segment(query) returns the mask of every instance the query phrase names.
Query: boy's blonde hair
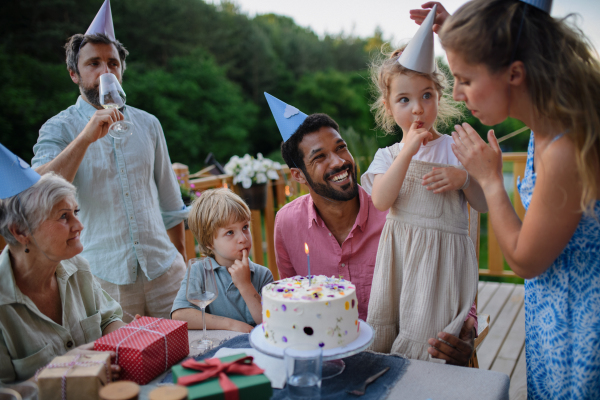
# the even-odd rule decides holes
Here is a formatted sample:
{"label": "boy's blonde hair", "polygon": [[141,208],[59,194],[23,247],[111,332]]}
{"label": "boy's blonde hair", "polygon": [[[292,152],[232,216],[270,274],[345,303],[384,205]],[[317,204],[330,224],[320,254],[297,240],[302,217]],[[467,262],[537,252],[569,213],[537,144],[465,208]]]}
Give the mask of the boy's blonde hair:
{"label": "boy's blonde hair", "polygon": [[[576,146],[577,167],[582,184],[581,210],[591,212],[600,193],[597,181],[597,174],[600,166],[600,63],[597,53],[580,29],[568,23],[566,19],[556,19],[544,12],[519,1],[495,0],[474,0],[465,4],[445,22],[439,36],[444,49],[457,53],[468,63],[485,65],[491,73],[502,71],[514,61],[521,61],[525,65],[527,86],[536,117],[544,117],[567,129],[566,135]],[[541,136],[545,132],[535,132]]]}
{"label": "boy's blonde hair", "polygon": [[202,192],[201,196],[193,202],[188,218],[188,225],[199,244],[200,253],[210,257],[214,257],[214,252],[209,248],[213,246],[215,236],[218,229],[224,227],[233,222],[242,222],[249,221],[251,217],[251,212],[248,206],[239,196],[228,189],[222,188],[209,190]]}
{"label": "boy's blonde hair", "polygon": [[408,75],[422,76],[432,81],[439,95],[440,100],[437,117],[434,126],[436,130],[451,123],[455,120],[463,116],[463,112],[458,103],[453,100],[450,94],[451,90],[447,89],[447,79],[443,72],[441,72],[436,62],[436,67],[434,73],[422,73],[411,70],[401,65],[398,61],[398,59],[407,45],[405,45],[390,53],[386,53],[382,50],[381,55],[372,61],[370,68],[370,72],[373,89],[376,100],[371,106],[371,110],[374,114],[376,125],[389,134],[395,131],[396,122],[393,117],[388,111],[385,103],[389,104],[390,86],[391,81],[395,76],[403,74]]}

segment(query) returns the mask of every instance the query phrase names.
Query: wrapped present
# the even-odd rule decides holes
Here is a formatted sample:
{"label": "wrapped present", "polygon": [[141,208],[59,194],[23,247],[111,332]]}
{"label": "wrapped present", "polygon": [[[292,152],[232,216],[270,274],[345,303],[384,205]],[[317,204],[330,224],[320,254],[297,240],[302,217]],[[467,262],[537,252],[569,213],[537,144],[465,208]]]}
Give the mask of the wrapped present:
{"label": "wrapped present", "polygon": [[57,400],[98,399],[98,392],[102,387],[110,382],[110,366],[111,364],[110,353],[98,353],[96,354],[80,354],[72,356],[66,355],[54,358],[51,363],[37,372],[35,377],[39,390],[39,400]]}
{"label": "wrapped present", "polygon": [[198,399],[215,400],[251,399],[255,400],[268,399],[272,396],[272,388],[269,379],[262,373],[265,371],[252,362],[253,358],[244,354],[239,354],[219,359],[215,358],[204,360],[200,362],[190,359],[172,368],[173,382],[189,388],[188,400]]}
{"label": "wrapped present", "polygon": [[189,354],[187,322],[148,317],[142,317],[95,341],[94,349],[100,351],[114,351],[116,355],[115,364],[119,365],[122,369],[120,377],[123,380],[130,380],[142,385],[146,384]]}

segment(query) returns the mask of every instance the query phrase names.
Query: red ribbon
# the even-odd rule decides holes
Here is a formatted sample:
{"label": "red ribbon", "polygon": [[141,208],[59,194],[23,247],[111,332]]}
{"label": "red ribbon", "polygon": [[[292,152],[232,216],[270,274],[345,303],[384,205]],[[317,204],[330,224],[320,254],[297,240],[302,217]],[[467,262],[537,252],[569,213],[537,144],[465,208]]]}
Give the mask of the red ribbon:
{"label": "red ribbon", "polygon": [[201,371],[201,373],[180,377],[177,382],[179,385],[188,386],[218,376],[220,385],[224,392],[225,400],[239,400],[239,392],[238,388],[229,378],[226,374],[236,374],[249,376],[263,374],[264,370],[254,364],[252,356],[247,356],[234,361],[225,363],[217,358],[206,359],[202,362],[198,362],[192,359],[188,359],[181,364],[185,368]]}

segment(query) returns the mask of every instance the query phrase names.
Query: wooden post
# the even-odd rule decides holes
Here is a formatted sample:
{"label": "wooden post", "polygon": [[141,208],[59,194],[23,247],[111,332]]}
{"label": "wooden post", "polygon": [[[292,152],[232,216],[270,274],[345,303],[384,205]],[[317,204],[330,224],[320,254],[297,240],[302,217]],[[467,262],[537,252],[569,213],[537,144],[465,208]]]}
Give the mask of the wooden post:
{"label": "wooden post", "polygon": [[185,242],[186,254],[187,260],[197,257],[196,253],[195,244],[195,239],[193,234],[191,230],[186,228],[185,233]]}
{"label": "wooden post", "polygon": [[264,265],[264,258],[263,254],[261,220],[261,210],[251,210],[251,224],[252,248],[252,261],[258,264]]}
{"label": "wooden post", "polygon": [[521,161],[514,161],[513,164],[514,186],[513,187],[514,193],[513,191],[514,207],[516,212],[520,219],[523,220],[525,215],[525,209],[522,203],[519,192],[517,188],[517,179],[520,175],[522,181],[523,180],[526,164],[526,160]]}
{"label": "wooden post", "polygon": [[265,223],[265,236],[267,247],[267,260],[268,266],[275,280],[280,280],[276,263],[274,237],[274,219],[275,221],[274,203],[273,186],[272,181],[269,180],[267,184],[267,199],[266,208],[264,209]]}
{"label": "wooden post", "polygon": [[279,208],[286,204],[286,197],[285,186],[286,186],[283,172],[279,172],[279,178],[274,184],[276,195],[276,204],[278,208]]}
{"label": "wooden post", "polygon": [[0,238],[0,251],[2,251],[6,245],[6,243],[3,237],[1,235]]}
{"label": "wooden post", "polygon": [[[172,166],[173,169],[181,186],[182,186],[187,189],[189,189],[190,188],[189,183],[189,170],[188,166],[180,163],[173,163]],[[183,184],[182,185],[181,180],[183,180]]]}

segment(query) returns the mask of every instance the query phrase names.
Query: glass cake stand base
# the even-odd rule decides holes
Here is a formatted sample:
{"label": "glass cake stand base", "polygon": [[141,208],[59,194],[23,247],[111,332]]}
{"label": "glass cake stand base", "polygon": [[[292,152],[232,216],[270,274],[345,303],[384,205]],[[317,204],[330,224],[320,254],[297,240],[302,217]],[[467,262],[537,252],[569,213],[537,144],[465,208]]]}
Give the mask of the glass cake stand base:
{"label": "glass cake stand base", "polygon": [[[371,326],[362,320],[359,320],[360,324],[359,337],[352,342],[344,346],[330,349],[323,350],[323,366],[322,379],[331,378],[341,374],[345,368],[345,364],[342,359],[357,354],[366,349],[372,344],[374,339],[373,330]],[[249,335],[249,341],[251,346],[264,354],[277,358],[284,359],[284,348],[275,346],[267,341],[262,330],[262,325],[259,325],[253,329]]]}

